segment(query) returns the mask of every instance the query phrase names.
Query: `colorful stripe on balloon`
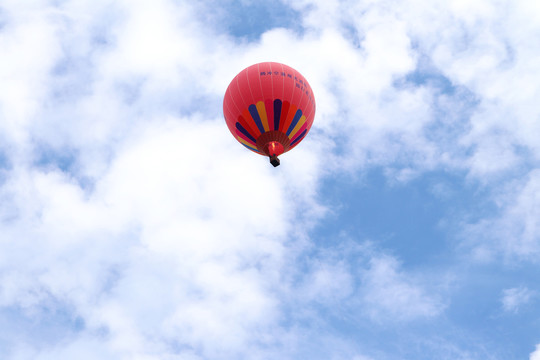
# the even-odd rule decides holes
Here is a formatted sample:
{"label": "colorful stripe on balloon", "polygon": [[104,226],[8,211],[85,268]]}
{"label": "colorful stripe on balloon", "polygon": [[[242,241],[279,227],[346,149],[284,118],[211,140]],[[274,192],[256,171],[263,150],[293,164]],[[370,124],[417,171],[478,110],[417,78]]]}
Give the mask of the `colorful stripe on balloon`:
{"label": "colorful stripe on balloon", "polygon": [[275,99],[273,103],[274,123],[274,130],[277,131],[279,130],[281,114],[282,105],[282,101],[279,99]]}
{"label": "colorful stripe on balloon", "polygon": [[290,143],[291,148],[295,146],[298,142],[302,140],[302,138],[306,135],[307,131],[307,129],[305,129],[298,137],[291,142],[291,145]]}
{"label": "colorful stripe on balloon", "polygon": [[238,132],[241,133],[246,138],[252,142],[254,143],[256,142],[256,138],[251,134],[249,132],[240,122],[237,122],[236,124],[237,134]]}
{"label": "colorful stripe on balloon", "polygon": [[256,148],[256,139],[262,134],[269,131],[279,131],[285,134],[291,141],[291,145],[299,141],[306,133],[307,123],[307,119],[302,110],[287,101],[283,101],[276,98],[273,102],[268,100],[266,102],[260,101],[255,104],[251,104],[238,118],[235,126],[238,139],[242,139],[242,143],[255,151],[259,152]]}
{"label": "colorful stripe on balloon", "polygon": [[248,149],[253,151],[259,154],[263,154],[257,150],[258,149],[251,147],[253,146],[246,145],[245,143],[241,142],[240,142],[242,145]]}

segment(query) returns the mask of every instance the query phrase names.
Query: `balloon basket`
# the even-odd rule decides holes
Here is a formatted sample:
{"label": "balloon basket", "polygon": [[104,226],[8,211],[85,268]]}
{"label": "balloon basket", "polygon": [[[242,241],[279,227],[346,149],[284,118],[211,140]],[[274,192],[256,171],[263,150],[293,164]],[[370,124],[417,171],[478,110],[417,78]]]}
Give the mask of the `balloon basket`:
{"label": "balloon basket", "polygon": [[279,166],[280,165],[280,161],[277,156],[278,155],[271,155],[270,157],[269,155],[270,161],[270,163],[275,167]]}

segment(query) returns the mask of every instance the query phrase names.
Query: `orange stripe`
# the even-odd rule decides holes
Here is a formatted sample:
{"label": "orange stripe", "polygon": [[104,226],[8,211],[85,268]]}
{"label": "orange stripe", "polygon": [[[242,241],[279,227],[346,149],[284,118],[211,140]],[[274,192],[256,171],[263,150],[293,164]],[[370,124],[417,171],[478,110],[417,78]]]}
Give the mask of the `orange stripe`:
{"label": "orange stripe", "polygon": [[254,134],[257,135],[253,137],[257,138],[261,133],[254,121],[251,115],[248,110],[249,109],[244,109],[244,110],[242,113],[243,117],[251,130],[250,134]]}
{"label": "orange stripe", "polygon": [[260,101],[256,103],[257,111],[258,109],[259,116],[263,125],[263,128],[266,130],[264,131],[269,131],[269,127],[268,122],[267,115],[264,102],[262,101]]}
{"label": "orange stripe", "polygon": [[253,131],[249,125],[249,123],[245,120],[243,116],[239,116],[238,119],[238,121],[247,132],[256,139],[258,137],[258,133],[253,133]]}

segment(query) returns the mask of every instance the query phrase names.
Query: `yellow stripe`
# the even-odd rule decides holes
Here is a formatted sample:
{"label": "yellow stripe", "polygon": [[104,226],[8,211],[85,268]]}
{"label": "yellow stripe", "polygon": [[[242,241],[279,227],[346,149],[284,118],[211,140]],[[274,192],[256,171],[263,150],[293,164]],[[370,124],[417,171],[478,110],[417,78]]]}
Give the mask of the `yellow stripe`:
{"label": "yellow stripe", "polygon": [[265,131],[269,131],[269,127],[268,122],[267,115],[264,102],[262,101],[260,101],[256,103],[256,106],[260,117]]}
{"label": "yellow stripe", "polygon": [[237,140],[247,146],[253,149],[257,149],[256,148],[253,144],[248,142],[239,136],[237,136]]}
{"label": "yellow stripe", "polygon": [[298,132],[305,122],[306,121],[306,117],[307,116],[303,115],[302,116],[299,120],[295,127],[291,132],[289,136],[289,139],[292,139],[297,132]]}

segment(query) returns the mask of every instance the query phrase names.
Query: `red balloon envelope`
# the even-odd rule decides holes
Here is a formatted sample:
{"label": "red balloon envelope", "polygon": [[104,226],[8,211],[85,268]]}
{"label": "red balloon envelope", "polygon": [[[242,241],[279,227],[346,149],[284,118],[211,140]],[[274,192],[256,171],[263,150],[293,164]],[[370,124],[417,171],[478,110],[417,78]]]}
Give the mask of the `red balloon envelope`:
{"label": "red balloon envelope", "polygon": [[231,82],[226,91],[223,104],[224,115],[228,128],[238,141],[247,148],[259,154],[270,157],[270,162],[275,166],[280,165],[277,156],[290,150],[300,143],[311,127],[315,113],[315,100],[311,87],[301,74],[289,66],[274,62],[265,62],[250,66],[239,73]]}

